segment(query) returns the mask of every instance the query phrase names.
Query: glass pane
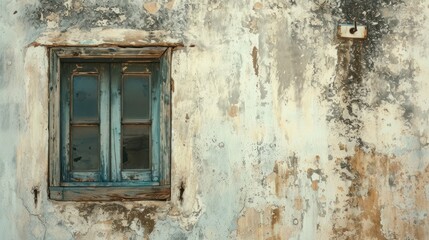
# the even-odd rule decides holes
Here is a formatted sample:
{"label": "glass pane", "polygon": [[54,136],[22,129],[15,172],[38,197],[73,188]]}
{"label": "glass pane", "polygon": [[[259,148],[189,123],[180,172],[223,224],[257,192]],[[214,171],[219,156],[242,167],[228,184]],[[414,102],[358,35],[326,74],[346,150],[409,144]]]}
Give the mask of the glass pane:
{"label": "glass pane", "polygon": [[123,169],[150,169],[150,126],[123,125],[122,130],[122,165]]}
{"label": "glass pane", "polygon": [[150,118],[150,78],[146,75],[136,76],[124,76],[123,85],[123,120],[142,120]]}
{"label": "glass pane", "polygon": [[73,103],[73,121],[94,121],[98,120],[98,85],[97,76],[83,75],[79,75],[73,77],[73,97],[72,95]]}
{"label": "glass pane", "polygon": [[98,170],[100,161],[99,140],[99,126],[89,126],[79,127],[73,126],[71,132],[71,142],[72,146],[71,155],[71,161],[72,171],[81,171]]}

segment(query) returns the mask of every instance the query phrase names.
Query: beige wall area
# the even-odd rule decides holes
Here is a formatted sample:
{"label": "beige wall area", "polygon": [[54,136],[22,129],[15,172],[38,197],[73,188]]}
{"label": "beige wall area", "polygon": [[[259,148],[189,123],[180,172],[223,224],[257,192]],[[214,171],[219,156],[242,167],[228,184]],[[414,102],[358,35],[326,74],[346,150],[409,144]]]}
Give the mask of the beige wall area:
{"label": "beige wall area", "polygon": [[[429,19],[429,2],[424,0],[269,0],[265,1],[175,0],[144,1],[140,0],[21,0],[0,0],[0,239],[284,239],[429,239]],[[49,46],[130,46],[163,45],[172,43],[184,45],[173,50],[172,57],[172,118],[171,199],[167,201],[63,202],[48,199]],[[368,37],[364,40],[340,39],[336,34],[338,24],[353,21],[368,27]],[[40,192],[37,198],[33,195],[36,187]]]}

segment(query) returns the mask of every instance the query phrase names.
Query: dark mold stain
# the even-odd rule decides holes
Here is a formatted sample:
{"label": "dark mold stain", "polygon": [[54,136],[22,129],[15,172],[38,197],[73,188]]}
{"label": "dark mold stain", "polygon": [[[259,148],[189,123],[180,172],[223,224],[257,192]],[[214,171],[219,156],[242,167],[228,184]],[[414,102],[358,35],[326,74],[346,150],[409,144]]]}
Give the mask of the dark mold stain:
{"label": "dark mold stain", "polygon": [[184,199],[185,183],[182,181],[179,188],[179,201],[182,203]]}
{"label": "dark mold stain", "polygon": [[343,41],[338,47],[338,60],[336,81],[325,89],[324,94],[325,98],[332,104],[326,120],[335,122],[337,124],[344,125],[346,130],[341,135],[348,138],[351,141],[361,144],[360,133],[363,126],[360,113],[370,106],[366,99],[370,90],[363,82],[363,77],[362,63],[363,59],[362,46],[363,42],[353,42]]}
{"label": "dark mold stain", "polygon": [[[397,33],[403,29],[395,29],[399,22],[395,16],[385,17],[382,12],[384,8],[392,11],[404,5],[404,1],[396,1],[378,0],[372,1],[366,0],[350,1],[342,0],[337,7],[333,7],[332,14],[342,17],[340,22],[351,22],[355,20],[360,24],[367,25],[369,32],[368,38],[364,41],[356,40],[339,39],[337,48],[338,60],[335,81],[324,89],[322,96],[331,105],[327,120],[344,126],[346,131],[339,134],[365,148],[367,144],[360,137],[360,132],[364,124],[362,120],[362,113],[375,110],[385,102],[398,105],[403,109],[403,118],[410,127],[417,110],[412,100],[415,88],[413,83],[415,75],[418,70],[413,61],[405,59],[405,65],[398,71],[394,72],[387,66],[389,62],[396,63],[397,59],[385,57],[391,55],[382,45],[388,43],[382,38]],[[406,82],[411,84],[411,89],[403,91],[400,86]],[[384,65],[375,65],[375,61],[386,61]],[[370,73],[375,74],[374,78],[368,80],[367,76]],[[369,96],[376,96],[370,100]]]}
{"label": "dark mold stain", "polygon": [[345,22],[351,23],[355,20],[361,24],[367,25],[371,34],[363,43],[363,47],[366,53],[371,56],[364,59],[364,67],[370,69],[374,68],[374,58],[383,54],[381,47],[381,40],[383,36],[392,32],[392,26],[389,22],[389,19],[384,18],[381,12],[382,8],[387,7],[398,7],[405,2],[402,0],[357,0],[353,1],[347,0],[341,0],[339,3],[339,7],[334,7],[332,13],[335,15],[339,15]]}
{"label": "dark mold stain", "polygon": [[395,187],[396,185],[395,180],[395,176],[394,174],[390,174],[388,180],[388,181],[390,187]]}

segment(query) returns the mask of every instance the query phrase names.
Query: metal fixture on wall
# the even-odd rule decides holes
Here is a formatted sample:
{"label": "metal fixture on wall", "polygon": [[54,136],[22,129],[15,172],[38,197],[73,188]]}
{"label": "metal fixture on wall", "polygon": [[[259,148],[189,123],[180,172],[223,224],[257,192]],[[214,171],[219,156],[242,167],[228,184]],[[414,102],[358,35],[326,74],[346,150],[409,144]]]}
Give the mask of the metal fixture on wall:
{"label": "metal fixture on wall", "polygon": [[355,24],[339,24],[337,28],[337,35],[339,38],[358,39],[366,39],[368,34],[367,27],[364,25],[358,25],[355,20],[354,23]]}

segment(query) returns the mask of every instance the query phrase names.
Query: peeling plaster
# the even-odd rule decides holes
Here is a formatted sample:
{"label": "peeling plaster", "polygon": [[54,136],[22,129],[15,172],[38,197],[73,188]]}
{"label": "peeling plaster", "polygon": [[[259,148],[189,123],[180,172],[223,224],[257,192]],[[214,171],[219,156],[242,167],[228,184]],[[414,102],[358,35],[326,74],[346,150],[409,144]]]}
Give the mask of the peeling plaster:
{"label": "peeling plaster", "polygon": [[[371,0],[263,1],[160,1],[31,0],[22,2],[0,1],[0,45],[3,50],[0,54],[0,187],[0,231],[5,239],[321,239],[429,239],[429,186],[429,152],[428,47],[429,5],[423,0],[400,1]],[[47,47],[75,45],[154,46],[181,45],[173,51],[172,74],[174,89],[172,96],[172,199],[165,202],[57,202],[48,199],[48,67]],[[363,41],[336,38],[335,30],[338,23],[354,21],[368,26],[368,38]]]}

